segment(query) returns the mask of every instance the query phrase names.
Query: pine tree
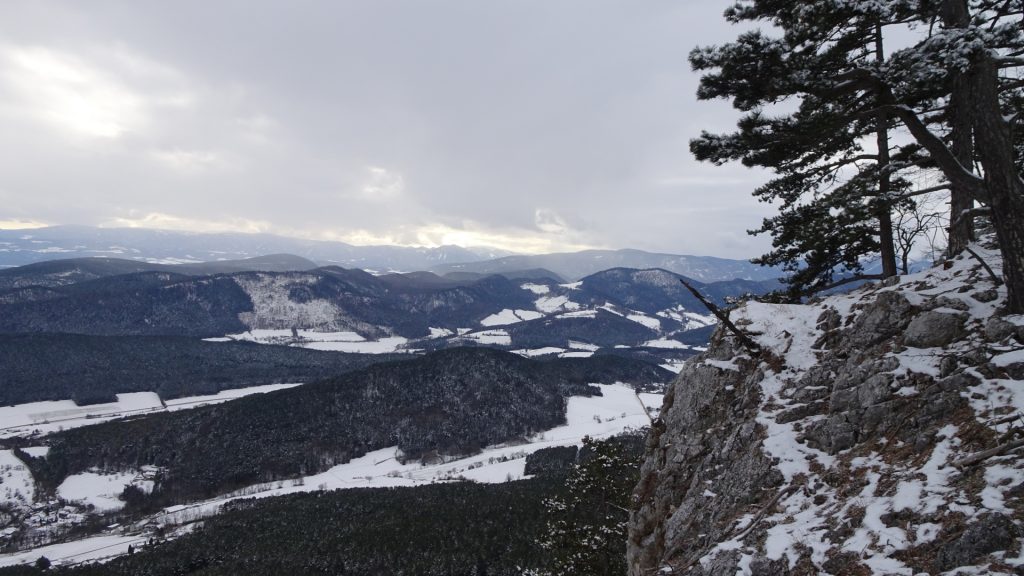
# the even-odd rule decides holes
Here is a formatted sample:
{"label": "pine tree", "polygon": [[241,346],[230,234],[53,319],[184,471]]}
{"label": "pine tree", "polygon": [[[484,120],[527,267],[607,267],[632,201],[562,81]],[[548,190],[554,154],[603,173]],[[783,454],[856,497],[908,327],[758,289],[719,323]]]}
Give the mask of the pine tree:
{"label": "pine tree", "polygon": [[[784,32],[778,39],[759,31],[742,34],[736,42],[719,47],[698,48],[689,55],[694,69],[704,71],[698,98],[732,98],[735,107],[744,112],[735,133],[723,136],[704,133],[690,144],[696,158],[720,164],[734,160],[771,169],[777,177],[754,192],[761,201],[779,203],[779,214],[766,220],[755,233],[771,233],[774,250],[756,261],[766,265],[783,265],[792,275],[787,279],[794,296],[831,286],[836,273],[860,273],[866,257],[881,254],[882,277],[897,273],[891,216],[893,205],[901,201],[908,182],[898,176],[901,169],[914,167],[919,160],[915,148],[890,148],[891,113],[879,107],[880,92],[835,91],[839,79],[860,69],[878,70],[885,66],[883,27],[907,17],[908,7],[859,6],[857,2],[740,2],[725,13],[732,22],[768,20]],[[797,105],[794,112],[772,116],[769,111],[778,105]]]}
{"label": "pine tree", "polygon": [[[1020,0],[933,0],[920,3],[916,16],[919,22],[933,24],[916,44],[893,54],[892,64],[879,76],[861,70],[852,84],[882,93],[882,107],[895,115],[948,181],[942,185],[952,191],[951,247],[965,245],[971,234],[970,218],[980,212],[972,206],[980,202],[993,223],[1003,259],[1003,275],[1008,290],[1007,311],[1024,313],[1024,202],[1024,183],[1021,179],[1022,148],[1013,128],[1021,115],[1020,81],[1015,74],[1002,72],[1024,66],[1024,2]],[[931,99],[919,101],[917,107],[907,100],[907,94],[931,92]]]}
{"label": "pine tree", "polygon": [[[777,177],[754,193],[762,200],[778,202],[781,210],[758,231],[773,234],[775,250],[760,259],[763,264],[783,264],[791,271],[790,286],[796,294],[828,286],[836,272],[859,271],[864,258],[877,250],[883,259],[883,276],[893,272],[890,209],[916,195],[941,189],[952,192],[951,249],[959,249],[971,240],[975,202],[988,207],[1002,251],[1009,311],[1024,313],[1024,182],[1020,178],[1022,139],[1013,129],[1022,102],[1020,79],[1000,71],[1024,65],[1023,0],[836,0],[795,3],[772,0],[743,0],[725,12],[728,20],[769,22],[783,33],[777,39],[760,32],[743,33],[732,45],[694,50],[690,58],[695,69],[707,71],[697,95],[702,98],[729,97],[744,114],[736,133],[722,137],[705,133],[690,145],[698,158],[719,163],[735,160],[772,169]],[[889,27],[911,27],[918,34],[917,42],[885,58],[884,31]],[[906,176],[921,169],[939,170],[947,182],[925,190],[910,191]],[[794,101],[797,112],[770,117],[766,110]],[[911,144],[892,146],[894,129],[907,136]],[[863,144],[874,135],[875,146],[866,150]]]}
{"label": "pine tree", "polygon": [[545,501],[548,519],[541,546],[550,553],[550,564],[545,570],[529,572],[534,576],[564,575],[597,576],[618,576],[626,574],[625,553],[629,512],[633,489],[639,478],[639,456],[628,448],[629,439],[613,438],[602,442],[586,437],[580,455],[580,462],[571,471],[561,494]]}

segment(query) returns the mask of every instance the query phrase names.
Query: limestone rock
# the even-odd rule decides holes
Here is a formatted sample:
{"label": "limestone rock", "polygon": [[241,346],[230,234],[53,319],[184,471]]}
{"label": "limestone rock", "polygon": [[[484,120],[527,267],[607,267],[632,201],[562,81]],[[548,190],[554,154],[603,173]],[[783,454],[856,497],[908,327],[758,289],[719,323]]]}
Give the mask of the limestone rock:
{"label": "limestone rock", "polygon": [[858,347],[865,347],[873,345],[897,333],[907,326],[916,310],[904,296],[897,292],[883,292],[860,315],[852,328],[851,344]]}
{"label": "limestone rock", "polygon": [[984,330],[985,336],[988,341],[995,342],[1001,341],[1016,334],[1017,327],[1013,324],[999,317],[992,317],[986,322]]}
{"label": "limestone rock", "polygon": [[918,348],[940,347],[947,345],[956,340],[964,333],[964,320],[961,316],[937,311],[927,311],[918,315],[909,323],[904,334],[904,344]]}
{"label": "limestone rock", "polygon": [[957,539],[941,548],[935,560],[935,566],[937,570],[944,571],[958,567],[972,564],[984,556],[995,551],[1004,550],[1014,545],[1019,530],[1005,514],[993,513],[984,516],[969,526]]}

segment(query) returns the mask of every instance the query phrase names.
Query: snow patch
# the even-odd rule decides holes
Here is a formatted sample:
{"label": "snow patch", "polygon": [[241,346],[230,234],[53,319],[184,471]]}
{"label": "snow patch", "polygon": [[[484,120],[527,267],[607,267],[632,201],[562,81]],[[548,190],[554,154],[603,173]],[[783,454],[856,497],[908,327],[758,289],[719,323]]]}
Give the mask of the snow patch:
{"label": "snow patch", "polygon": [[127,486],[134,485],[146,492],[150,492],[153,487],[153,482],[143,476],[141,472],[134,471],[109,473],[96,471],[90,471],[68,476],[57,489],[58,496],[66,500],[86,505],[92,505],[97,511],[104,512],[115,511],[124,507],[125,502],[118,497]]}
{"label": "snow patch", "polygon": [[513,324],[515,323],[537,319],[543,317],[543,314],[537,311],[504,309],[500,312],[489,316],[480,321],[481,325],[487,327]]}
{"label": "snow patch", "polygon": [[540,295],[548,294],[550,291],[550,287],[546,285],[529,283],[521,285],[521,289],[527,290],[535,294]]}

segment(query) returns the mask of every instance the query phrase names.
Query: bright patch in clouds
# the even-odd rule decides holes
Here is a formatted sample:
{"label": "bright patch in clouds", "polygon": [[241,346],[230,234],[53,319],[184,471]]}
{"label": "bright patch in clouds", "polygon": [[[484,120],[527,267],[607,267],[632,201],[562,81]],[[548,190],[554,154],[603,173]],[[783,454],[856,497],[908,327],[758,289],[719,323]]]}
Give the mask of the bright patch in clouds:
{"label": "bright patch in clouds", "polygon": [[[493,247],[520,253],[540,253],[560,251],[573,251],[586,249],[594,247],[574,240],[567,235],[543,230],[544,234],[538,234],[534,231],[520,230],[497,231],[484,229],[467,222],[463,228],[455,228],[441,224],[423,226],[416,229],[416,244],[427,246],[454,245],[465,246]],[[557,232],[566,231],[562,229]]]}
{"label": "bright patch in clouds", "polygon": [[59,127],[80,135],[104,138],[115,138],[142,122],[142,102],[138,95],[97,69],[70,55],[43,48],[7,48],[2,51],[7,82],[15,93],[21,107],[28,108],[30,113]]}
{"label": "bright patch in clouds", "polygon": [[211,167],[219,163],[220,159],[218,155],[212,152],[207,151],[185,150],[175,148],[170,150],[159,150],[152,153],[152,157],[160,163],[177,170],[186,171],[193,171]]}
{"label": "bright patch in clouds", "polygon": [[188,108],[194,103],[194,96],[187,88],[187,80],[174,69],[143,57],[120,46],[83,49],[75,54],[39,46],[9,46],[0,46],[0,86],[6,87],[7,96],[0,103],[0,107],[40,120],[71,135],[105,139],[116,139],[128,133],[139,133],[148,127],[157,108]]}
{"label": "bright patch in clouds", "polygon": [[566,232],[569,228],[565,220],[559,214],[552,210],[546,209],[536,209],[534,220],[537,228],[543,232],[556,234]]}
{"label": "bright patch in clouds", "polygon": [[401,195],[404,189],[404,180],[401,174],[382,167],[374,166],[369,166],[366,168],[368,175],[366,181],[361,190],[363,198],[371,200],[391,200]]}
{"label": "bright patch in clouds", "polygon": [[203,233],[233,232],[244,233],[260,233],[269,232],[273,226],[268,222],[237,218],[216,221],[186,218],[157,212],[142,214],[130,212],[128,216],[113,218],[103,223],[100,227],[117,228],[138,228],[161,229]]}
{"label": "bright patch in clouds", "polygon": [[0,218],[0,230],[7,230],[30,229],[48,226],[48,224],[39,221],[19,219],[8,219]]}
{"label": "bright patch in clouds", "polygon": [[456,245],[466,247],[485,247],[525,254],[584,250],[595,246],[554,235],[539,234],[535,231],[511,229],[506,231],[498,231],[488,230],[474,223],[466,222],[461,229],[443,224],[429,224],[386,232],[378,233],[363,229],[342,231],[327,231],[320,234],[299,234],[295,231],[281,232],[287,235],[294,236],[298,235],[312,239],[335,240],[357,245],[393,245],[435,247],[446,245]]}
{"label": "bright patch in clouds", "polygon": [[276,226],[267,221],[236,218],[221,220],[208,220],[188,218],[159,212],[142,213],[131,210],[127,215],[108,219],[100,226],[111,228],[123,227],[173,230],[202,233],[232,232],[237,233],[269,233],[292,237],[326,241],[338,241],[358,245],[389,245],[435,247],[446,245],[457,245],[465,247],[492,248],[525,254],[583,250],[596,247],[589,244],[573,241],[565,235],[539,234],[535,231],[512,229],[499,232],[490,231],[474,223],[464,223],[465,228],[457,228],[442,224],[430,224],[379,233],[363,229],[347,230],[312,229],[298,229]]}

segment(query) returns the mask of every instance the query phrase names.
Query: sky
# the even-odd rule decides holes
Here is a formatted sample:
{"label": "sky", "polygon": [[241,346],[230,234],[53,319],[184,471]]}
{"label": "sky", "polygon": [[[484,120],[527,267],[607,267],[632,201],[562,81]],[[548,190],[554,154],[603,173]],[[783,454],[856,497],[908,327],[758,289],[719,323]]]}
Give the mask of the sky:
{"label": "sky", "polygon": [[487,246],[526,253],[617,247],[748,259],[767,250],[769,239],[747,235],[771,210],[749,194],[766,176],[738,165],[715,167],[694,161],[687,143],[703,129],[728,131],[738,118],[727,102],[698,102],[694,95],[698,80],[685,58],[694,46],[727,42],[738,33],[720,17],[730,0],[325,0],[25,1],[0,2],[0,228],[63,224],[268,233],[367,244]]}

